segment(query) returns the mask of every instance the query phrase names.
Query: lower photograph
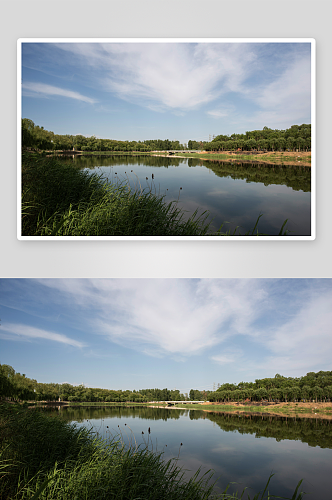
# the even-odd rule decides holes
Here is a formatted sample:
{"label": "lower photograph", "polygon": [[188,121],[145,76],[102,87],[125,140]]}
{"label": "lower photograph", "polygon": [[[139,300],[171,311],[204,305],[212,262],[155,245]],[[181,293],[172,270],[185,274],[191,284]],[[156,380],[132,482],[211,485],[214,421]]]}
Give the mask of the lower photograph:
{"label": "lower photograph", "polygon": [[201,278],[104,278],[0,278],[0,499],[178,500],[229,499],[257,500],[282,498],[290,500],[330,498],[331,493],[332,433],[332,334],[332,279],[294,278],[238,279]]}

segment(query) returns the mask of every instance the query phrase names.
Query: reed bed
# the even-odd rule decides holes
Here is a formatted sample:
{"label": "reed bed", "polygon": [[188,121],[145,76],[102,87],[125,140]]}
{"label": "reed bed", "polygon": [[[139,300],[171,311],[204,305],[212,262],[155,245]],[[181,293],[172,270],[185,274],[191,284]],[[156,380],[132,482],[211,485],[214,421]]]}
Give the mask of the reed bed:
{"label": "reed bed", "polygon": [[146,190],[138,189],[132,190],[127,183],[111,183],[102,179],[102,177],[85,171],[81,171],[70,165],[63,164],[53,158],[46,158],[39,155],[23,154],[22,161],[22,236],[160,236],[171,236],[207,235],[210,226],[206,221],[208,214],[197,216],[197,211],[186,221],[184,212],[178,208],[176,202],[165,203],[164,198]]}
{"label": "reed bed", "polygon": [[[90,430],[66,423],[57,416],[51,416],[35,410],[21,407],[17,405],[0,404],[0,442],[1,446],[0,465],[0,498],[8,500],[34,500],[38,499],[57,500],[186,500],[205,500],[212,499],[229,500],[242,498],[247,493],[247,499],[258,500],[279,498],[268,493],[269,479],[264,491],[250,497],[246,488],[240,495],[227,493],[228,487],[222,494],[214,492],[213,472],[209,471],[202,476],[199,469],[189,481],[184,479],[185,470],[177,466],[177,458],[164,462],[162,453],[152,452],[148,446],[143,447],[137,446],[135,439],[128,448],[120,435],[112,438],[107,441],[100,438]],[[301,500],[303,493],[298,493],[299,483],[291,500]]]}
{"label": "reed bed", "polygon": [[[211,229],[212,220],[208,221],[210,214],[206,211],[198,215],[198,209],[188,218],[186,212],[178,207],[177,201],[166,203],[163,196],[158,195],[149,189],[144,190],[139,186],[132,190],[127,182],[118,182],[114,183],[104,180],[101,176],[77,169],[71,165],[61,163],[56,158],[44,156],[40,154],[22,153],[22,202],[21,206],[22,220],[21,235],[26,236],[224,236],[241,235],[239,227],[232,232],[223,230],[223,224],[216,232]],[[260,215],[252,231],[248,231],[244,235],[262,235],[257,228]],[[281,228],[279,235],[285,236],[288,232],[285,228],[286,220]]]}

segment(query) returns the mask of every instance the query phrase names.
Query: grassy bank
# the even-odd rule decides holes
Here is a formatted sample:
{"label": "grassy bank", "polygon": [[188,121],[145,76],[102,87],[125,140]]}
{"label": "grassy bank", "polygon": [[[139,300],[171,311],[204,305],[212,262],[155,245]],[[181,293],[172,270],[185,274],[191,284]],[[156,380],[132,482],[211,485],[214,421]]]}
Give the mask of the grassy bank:
{"label": "grassy bank", "polygon": [[79,170],[72,166],[61,163],[55,158],[28,153],[22,156],[22,235],[27,236],[160,236],[171,236],[208,235],[210,225],[206,223],[207,214],[200,217],[195,213],[186,222],[183,211],[177,208],[176,203],[165,203],[163,198],[152,193],[138,189],[134,191],[124,184],[112,184],[103,180],[100,176]]}
{"label": "grassy bank", "polygon": [[157,406],[161,408],[176,409],[197,410],[221,412],[235,412],[277,414],[287,416],[306,417],[311,416],[314,418],[320,417],[327,418],[332,418],[332,403],[322,403],[283,403],[270,405],[250,404],[233,403],[221,404],[186,404],[180,403],[170,406],[166,403],[134,402],[69,402],[63,401],[59,403],[55,402],[44,402],[30,402],[25,404],[29,406],[51,406],[78,407],[151,407]]}
{"label": "grassy bank", "polygon": [[[213,493],[212,475],[208,473],[198,480],[199,471],[188,481],[184,481],[183,472],[176,464],[176,460],[164,462],[161,454],[153,453],[145,448],[132,447],[126,450],[117,438],[107,442],[95,437],[85,428],[79,429],[56,418],[15,405],[1,404],[0,409],[0,442],[1,446],[0,469],[1,473],[0,488],[0,498],[8,500],[44,499],[51,500],[95,500],[169,500],[236,499],[240,496],[224,493],[217,495]],[[276,498],[272,495],[266,496],[264,492],[256,495],[253,499]],[[303,494],[298,492],[298,485],[291,500],[300,500]]]}
{"label": "grassy bank", "polygon": [[265,153],[261,152],[256,154],[247,152],[235,152],[231,151],[217,152],[206,152],[204,151],[200,153],[190,152],[177,152],[171,155],[166,151],[148,151],[144,152],[140,151],[78,151],[74,152],[70,151],[56,151],[58,152],[47,151],[48,154],[66,154],[70,155],[75,154],[86,156],[163,156],[189,158],[196,158],[208,160],[214,160],[250,162],[259,162],[273,164],[287,164],[304,165],[311,166],[311,152],[296,152],[278,151]]}
{"label": "grassy bank", "polygon": [[196,409],[200,410],[211,411],[234,412],[258,413],[274,414],[278,414],[286,416],[296,416],[300,417],[303,416],[306,418],[309,416],[318,417],[316,416],[327,417],[332,417],[332,403],[324,405],[317,403],[306,403],[304,404],[291,402],[293,403],[284,403],[272,405],[260,405],[258,404],[254,405],[246,404],[244,405],[235,403],[223,404],[192,404],[182,405],[178,404],[173,407],[177,408]]}
{"label": "grassy bank", "polygon": [[[293,164],[297,166],[311,166],[311,152],[306,153],[302,152],[273,152],[256,154],[244,152],[243,153],[239,152],[226,151],[221,153],[208,152],[196,153],[176,153],[170,156],[189,158],[197,158],[205,160],[235,161],[240,162],[256,162],[279,165],[287,164]],[[164,156],[168,153],[162,152],[154,152],[150,154],[158,156]]]}
{"label": "grassy bank", "polygon": [[[21,235],[26,236],[220,236],[241,235],[239,228],[232,232],[222,232],[222,225],[216,233],[209,228],[212,221],[208,222],[209,213],[198,214],[198,208],[187,221],[184,211],[178,208],[176,202],[166,203],[162,197],[140,188],[132,189],[126,184],[117,183],[113,184],[104,180],[99,176],[60,162],[54,157],[47,157],[39,154],[22,153],[22,226]],[[255,227],[242,235],[263,235],[256,229],[261,215],[259,215]],[[285,228],[286,220],[281,227],[279,235],[284,237],[289,232]]]}
{"label": "grassy bank", "polygon": [[35,494],[40,490],[38,498],[51,500],[78,499],[100,500],[107,499],[172,499],[176,500],[180,498],[205,499],[212,493],[212,487],[206,486],[207,476],[202,481],[194,480],[185,483],[181,479],[182,474],[174,462],[163,462],[161,455],[152,453],[145,449],[124,449],[120,441],[115,439],[107,443],[98,438],[94,438],[92,433],[85,429],[80,430],[69,424],[64,423],[56,417],[47,416],[42,413],[11,406],[1,406],[0,411],[1,435],[1,466],[3,476],[0,485],[1,499],[33,499]]}

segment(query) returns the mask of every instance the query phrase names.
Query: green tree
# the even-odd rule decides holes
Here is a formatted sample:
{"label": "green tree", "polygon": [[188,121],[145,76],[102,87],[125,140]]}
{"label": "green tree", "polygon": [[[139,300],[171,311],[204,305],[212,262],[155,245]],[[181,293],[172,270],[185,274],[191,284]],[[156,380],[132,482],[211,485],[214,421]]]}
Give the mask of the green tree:
{"label": "green tree", "polygon": [[310,394],[311,391],[309,386],[307,385],[303,385],[301,391],[301,395],[304,400],[307,400],[309,398]]}
{"label": "green tree", "polygon": [[315,399],[316,404],[317,402],[317,398],[321,398],[321,397],[323,394],[323,390],[322,388],[318,386],[314,386],[312,390],[313,395]]}
{"label": "green tree", "polygon": [[22,120],[22,146],[23,148],[34,147],[36,146],[35,142],[35,138],[34,131],[35,125],[33,121],[29,119],[25,118],[23,119]]}
{"label": "green tree", "polygon": [[300,398],[301,392],[301,388],[297,385],[293,385],[291,388],[290,394],[289,395],[294,401],[294,402],[298,400]]}

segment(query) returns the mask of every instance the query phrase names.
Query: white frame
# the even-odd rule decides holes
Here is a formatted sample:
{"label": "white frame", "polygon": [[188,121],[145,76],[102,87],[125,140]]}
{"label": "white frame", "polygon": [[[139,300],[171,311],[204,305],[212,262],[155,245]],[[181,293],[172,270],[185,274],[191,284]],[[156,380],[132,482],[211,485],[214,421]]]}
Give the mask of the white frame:
{"label": "white frame", "polygon": [[[196,241],[200,240],[209,241],[235,241],[262,240],[285,241],[315,240],[316,236],[316,41],[312,38],[109,38],[30,38],[22,38],[17,40],[17,180],[17,240],[49,240],[53,241],[64,240],[135,240],[171,240],[186,241],[191,240]],[[198,43],[311,43],[311,129],[312,133],[311,142],[311,236],[183,236],[55,236],[22,236],[21,231],[21,128],[22,106],[21,80],[22,76],[22,43],[28,43]]]}

